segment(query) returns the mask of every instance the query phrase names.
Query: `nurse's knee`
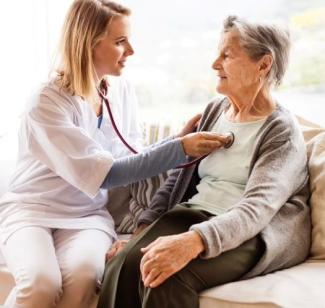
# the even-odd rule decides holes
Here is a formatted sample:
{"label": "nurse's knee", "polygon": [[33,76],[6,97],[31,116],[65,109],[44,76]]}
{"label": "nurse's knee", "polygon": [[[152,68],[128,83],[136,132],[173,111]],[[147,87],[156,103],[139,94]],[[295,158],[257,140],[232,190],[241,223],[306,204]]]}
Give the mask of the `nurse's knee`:
{"label": "nurse's knee", "polygon": [[100,286],[100,282],[102,279],[104,268],[105,267],[98,264],[94,264],[87,262],[83,262],[85,263],[80,263],[76,266],[70,269],[65,274],[64,279],[62,302],[67,303],[72,307],[89,307],[94,298],[99,291]]}
{"label": "nurse's knee", "polygon": [[47,270],[48,269],[39,269],[34,271],[27,274],[23,275],[17,279],[16,286],[17,293],[16,294],[16,302],[24,307],[38,307],[41,302],[42,307],[53,307],[58,301],[62,293],[62,280],[60,272]]}

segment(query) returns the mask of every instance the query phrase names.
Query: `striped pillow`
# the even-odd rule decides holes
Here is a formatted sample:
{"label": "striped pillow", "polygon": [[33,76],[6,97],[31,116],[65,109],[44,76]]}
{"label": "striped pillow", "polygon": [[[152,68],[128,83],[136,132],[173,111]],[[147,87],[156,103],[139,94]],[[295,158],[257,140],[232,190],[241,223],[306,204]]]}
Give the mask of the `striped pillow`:
{"label": "striped pillow", "polygon": [[151,199],[155,193],[163,184],[167,177],[167,173],[163,173],[159,175],[148,179],[146,179],[130,185],[131,198],[129,205],[129,211],[120,224],[117,229],[117,233],[132,233],[136,226],[139,216],[143,210],[149,207]]}

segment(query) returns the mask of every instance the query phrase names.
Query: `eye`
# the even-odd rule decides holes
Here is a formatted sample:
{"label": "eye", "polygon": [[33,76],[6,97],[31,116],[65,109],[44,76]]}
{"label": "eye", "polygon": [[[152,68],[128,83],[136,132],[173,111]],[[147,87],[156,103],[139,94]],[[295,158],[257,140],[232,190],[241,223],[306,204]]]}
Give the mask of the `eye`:
{"label": "eye", "polygon": [[125,38],[121,39],[116,41],[116,45],[123,45],[126,40]]}

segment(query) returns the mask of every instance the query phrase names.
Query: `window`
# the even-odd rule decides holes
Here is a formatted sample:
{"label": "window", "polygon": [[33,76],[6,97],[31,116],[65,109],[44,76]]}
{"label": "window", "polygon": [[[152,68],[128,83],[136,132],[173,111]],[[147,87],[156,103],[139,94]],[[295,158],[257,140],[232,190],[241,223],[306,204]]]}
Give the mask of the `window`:
{"label": "window", "polygon": [[325,125],[325,6],[323,1],[313,0],[278,0],[274,1],[258,0],[235,1],[231,0],[220,2],[213,0],[196,1],[180,0],[150,1],[142,0],[132,1],[122,1],[133,10],[132,19],[134,48],[136,52],[134,56],[130,58],[128,72],[130,78],[136,86],[142,113],[144,119],[154,119],[158,122],[178,123],[203,110],[208,101],[215,96],[215,72],[210,68],[216,53],[219,33],[224,19],[229,15],[237,15],[248,20],[271,22],[289,27],[293,43],[291,55],[290,66],[283,84],[275,93],[278,101],[297,114],[317,123]]}
{"label": "window", "polygon": [[[207,102],[216,95],[215,88],[215,73],[211,68],[217,48],[218,37],[222,22],[227,15],[235,14],[249,20],[268,21],[288,25],[292,32],[293,46],[290,67],[283,84],[275,93],[278,100],[297,114],[320,124],[325,125],[325,21],[325,6],[322,0],[252,0],[240,1],[230,0],[221,2],[213,0],[160,0],[151,1],[145,0],[122,0],[121,2],[132,9],[132,40],[136,53],[129,59],[126,74],[136,87],[143,119],[147,121],[155,121],[161,123],[170,123],[175,126],[184,121],[197,112],[202,112]],[[0,12],[0,27],[2,44],[0,49],[1,89],[0,135],[8,129],[15,121],[15,117],[22,111],[29,96],[41,80],[46,79],[49,70],[53,64],[53,58],[57,45],[62,22],[71,0],[34,0],[30,1],[5,1]]]}
{"label": "window", "polygon": [[0,111],[0,136],[18,125],[18,118],[32,94],[42,81],[46,80],[50,69],[53,67],[54,55],[57,47],[57,43],[63,18],[71,0],[38,0],[24,1],[2,1],[0,13],[0,36],[1,40],[0,57],[0,66],[1,70],[0,79],[1,98]]}

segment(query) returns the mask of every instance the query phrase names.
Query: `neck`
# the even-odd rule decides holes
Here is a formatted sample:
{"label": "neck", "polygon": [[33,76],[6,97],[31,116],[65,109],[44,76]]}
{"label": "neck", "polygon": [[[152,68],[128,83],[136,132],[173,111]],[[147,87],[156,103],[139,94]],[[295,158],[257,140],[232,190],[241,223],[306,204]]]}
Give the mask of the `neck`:
{"label": "neck", "polygon": [[[98,94],[97,96],[96,103],[95,101],[92,105],[92,107],[97,116],[100,116],[102,113],[102,107],[101,98]],[[93,75],[96,88],[101,90],[100,88],[100,84],[102,80],[103,76],[99,71],[94,68],[93,71]]]}
{"label": "neck", "polygon": [[246,91],[246,93],[240,93],[240,95],[234,95],[228,96],[230,101],[231,105],[227,112],[227,116],[231,121],[236,122],[241,122],[257,120],[267,116],[272,113],[275,108],[275,102],[270,93],[269,88],[263,88],[258,91]]}
{"label": "neck", "polygon": [[105,75],[101,73],[99,69],[98,71],[95,67],[93,70],[93,73],[95,84],[98,88],[99,87],[100,83],[104,76]]}

